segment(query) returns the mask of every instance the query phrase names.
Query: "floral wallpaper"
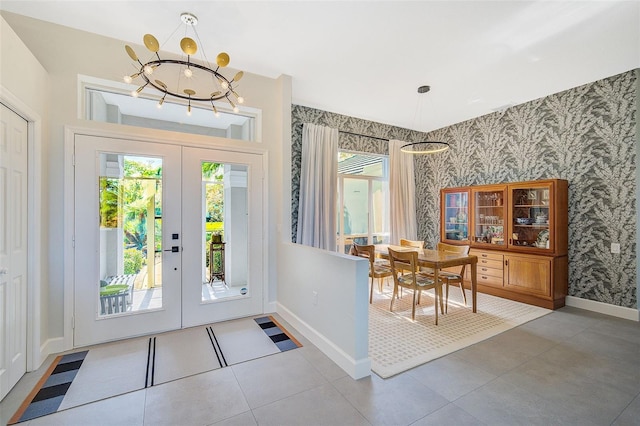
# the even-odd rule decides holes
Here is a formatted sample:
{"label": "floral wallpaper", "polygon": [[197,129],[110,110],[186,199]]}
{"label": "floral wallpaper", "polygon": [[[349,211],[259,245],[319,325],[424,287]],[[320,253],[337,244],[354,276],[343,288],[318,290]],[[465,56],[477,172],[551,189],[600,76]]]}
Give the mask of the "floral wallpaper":
{"label": "floral wallpaper", "polygon": [[[569,295],[625,307],[636,308],[636,143],[638,136],[637,109],[640,102],[637,98],[638,74],[633,70],[514,107],[434,131],[429,136],[450,142],[451,149],[439,155],[416,156],[416,202],[419,239],[425,240],[428,246],[434,247],[439,238],[439,192],[441,188],[481,184],[511,182],[553,178],[567,179],[569,183]],[[417,141],[419,132],[293,105],[292,114],[292,237],[295,241],[300,167],[300,155],[302,123],[309,122],[380,137]],[[339,144],[341,149],[387,154],[387,142],[341,134]],[[610,254],[610,242],[620,242],[621,254]]]}

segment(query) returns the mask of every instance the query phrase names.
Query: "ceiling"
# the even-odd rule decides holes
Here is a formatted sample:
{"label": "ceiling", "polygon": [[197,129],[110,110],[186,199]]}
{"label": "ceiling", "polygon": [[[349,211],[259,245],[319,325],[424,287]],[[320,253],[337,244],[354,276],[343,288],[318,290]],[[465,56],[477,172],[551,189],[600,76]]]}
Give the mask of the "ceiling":
{"label": "ceiling", "polygon": [[[360,118],[422,131],[433,130],[640,67],[640,1],[279,1],[59,1],[1,0],[0,9],[138,44],[145,33],[152,33],[161,41],[167,39],[180,23],[180,13],[189,11],[198,17],[197,32],[210,57],[223,50],[231,55],[230,67],[274,78],[286,73],[293,78],[293,103]],[[417,87],[430,84],[431,92],[418,95]],[[179,51],[178,47],[162,46],[163,50]]]}

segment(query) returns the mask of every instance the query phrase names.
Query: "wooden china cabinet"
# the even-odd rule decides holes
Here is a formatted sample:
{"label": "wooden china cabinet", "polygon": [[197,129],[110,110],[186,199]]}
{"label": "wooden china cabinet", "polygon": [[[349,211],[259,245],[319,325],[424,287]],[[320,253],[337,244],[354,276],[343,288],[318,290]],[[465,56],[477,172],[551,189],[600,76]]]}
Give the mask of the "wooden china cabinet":
{"label": "wooden china cabinet", "polygon": [[[568,287],[568,181],[558,179],[441,189],[441,240],[451,244],[467,244],[471,246],[470,253],[478,256],[478,270],[477,275],[478,291],[551,309],[555,309],[564,306]],[[470,268],[466,268],[466,286],[470,285]]]}

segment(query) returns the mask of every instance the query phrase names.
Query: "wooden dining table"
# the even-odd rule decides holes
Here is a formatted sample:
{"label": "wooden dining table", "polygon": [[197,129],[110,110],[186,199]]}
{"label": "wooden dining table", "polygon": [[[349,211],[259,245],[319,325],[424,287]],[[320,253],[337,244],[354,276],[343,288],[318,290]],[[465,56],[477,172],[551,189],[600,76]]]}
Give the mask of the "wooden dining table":
{"label": "wooden dining table", "polygon": [[472,312],[477,313],[477,280],[476,276],[477,270],[477,256],[446,252],[428,249],[422,249],[413,247],[382,244],[375,245],[376,255],[382,258],[388,258],[388,248],[398,251],[416,251],[418,254],[418,264],[423,267],[434,269],[434,280],[438,281],[438,271],[445,268],[466,265],[471,265],[471,271]]}

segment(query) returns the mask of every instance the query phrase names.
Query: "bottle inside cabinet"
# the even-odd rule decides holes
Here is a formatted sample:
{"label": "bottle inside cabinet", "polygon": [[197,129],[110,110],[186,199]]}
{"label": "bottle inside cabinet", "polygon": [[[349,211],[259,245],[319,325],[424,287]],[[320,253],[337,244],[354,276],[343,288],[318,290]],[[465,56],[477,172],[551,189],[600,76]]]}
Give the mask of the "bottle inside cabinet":
{"label": "bottle inside cabinet", "polygon": [[474,242],[484,244],[505,245],[504,234],[505,225],[504,222],[505,217],[504,196],[503,189],[498,189],[494,190],[482,190],[473,192],[474,200]]}
{"label": "bottle inside cabinet", "polygon": [[446,239],[451,240],[468,240],[468,192],[452,192],[450,193],[446,193],[444,199],[444,226]]}
{"label": "bottle inside cabinet", "polygon": [[549,239],[550,235],[549,228],[550,196],[548,187],[533,187],[529,188],[516,188],[512,189],[513,209],[512,215],[513,219],[513,229],[512,240],[514,246],[531,247],[549,249]]}

